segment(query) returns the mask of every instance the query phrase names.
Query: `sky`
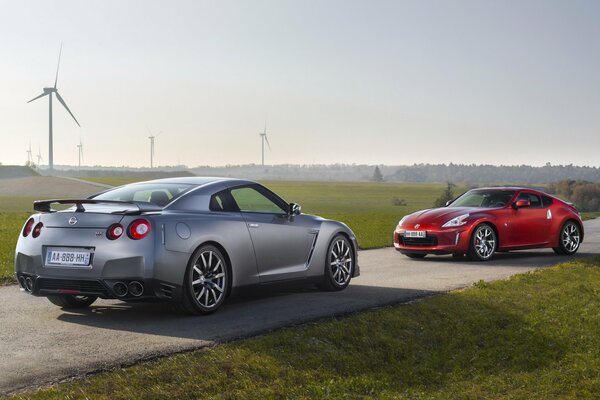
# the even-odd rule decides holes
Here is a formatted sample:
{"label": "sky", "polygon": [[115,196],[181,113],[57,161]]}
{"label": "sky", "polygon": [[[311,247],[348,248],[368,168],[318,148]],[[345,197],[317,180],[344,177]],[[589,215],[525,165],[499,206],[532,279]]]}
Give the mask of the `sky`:
{"label": "sky", "polygon": [[271,149],[265,151],[266,164],[368,164],[409,165],[414,163],[567,164],[600,166],[600,1],[494,1],[372,1],[333,0],[301,1],[52,1],[0,1],[0,163],[23,166],[30,142],[34,156],[41,152],[43,165],[48,159],[48,97],[26,104],[54,82],[59,49],[64,44],[57,89],[82,126],[78,127],[64,109],[54,100],[54,164],[77,165],[79,140],[83,143],[85,165],[146,167],[150,164],[149,130],[156,135],[155,165],[216,166],[261,163],[261,132],[266,124]]}

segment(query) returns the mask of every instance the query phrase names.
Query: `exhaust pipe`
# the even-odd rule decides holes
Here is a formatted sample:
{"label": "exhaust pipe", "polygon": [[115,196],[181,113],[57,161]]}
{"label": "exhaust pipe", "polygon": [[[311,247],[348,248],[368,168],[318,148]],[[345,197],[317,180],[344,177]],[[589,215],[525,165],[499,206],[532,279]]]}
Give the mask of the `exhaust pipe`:
{"label": "exhaust pipe", "polygon": [[138,297],[142,295],[144,291],[144,287],[143,284],[137,281],[131,281],[128,286],[129,293],[134,297]]}
{"label": "exhaust pipe", "polygon": [[33,291],[34,283],[32,278],[28,276],[24,280],[24,284],[25,290],[31,293]]}
{"label": "exhaust pipe", "polygon": [[117,297],[122,297],[126,296],[128,292],[128,288],[126,284],[123,282],[119,282],[121,281],[117,282],[113,285],[113,289]]}

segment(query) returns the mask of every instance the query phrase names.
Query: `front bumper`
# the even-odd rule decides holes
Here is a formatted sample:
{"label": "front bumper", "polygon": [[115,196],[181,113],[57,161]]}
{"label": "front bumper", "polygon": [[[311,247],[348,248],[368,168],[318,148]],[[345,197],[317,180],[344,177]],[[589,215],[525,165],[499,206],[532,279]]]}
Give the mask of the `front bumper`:
{"label": "front bumper", "polygon": [[404,254],[408,253],[415,254],[443,254],[464,253],[468,252],[470,243],[470,230],[464,227],[443,229],[438,228],[432,229],[424,229],[427,235],[423,238],[418,238],[406,237],[404,234],[406,230],[397,227],[394,233],[394,246],[396,250]]}

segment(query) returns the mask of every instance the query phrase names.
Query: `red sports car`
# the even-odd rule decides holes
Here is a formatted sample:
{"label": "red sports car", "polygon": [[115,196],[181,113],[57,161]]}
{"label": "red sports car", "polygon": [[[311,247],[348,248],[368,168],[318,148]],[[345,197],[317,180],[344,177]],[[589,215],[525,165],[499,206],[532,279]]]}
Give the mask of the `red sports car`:
{"label": "red sports car", "polygon": [[578,211],[575,207],[561,200],[544,193],[531,189],[515,187],[475,188],[463,194],[443,207],[415,212],[402,218],[394,232],[394,245],[397,250],[411,258],[421,258],[429,254],[452,254],[458,256],[466,254],[472,259],[484,261],[490,259],[495,252],[537,248],[553,248],[557,254],[572,255],[577,251],[583,240],[584,234],[583,224]]}

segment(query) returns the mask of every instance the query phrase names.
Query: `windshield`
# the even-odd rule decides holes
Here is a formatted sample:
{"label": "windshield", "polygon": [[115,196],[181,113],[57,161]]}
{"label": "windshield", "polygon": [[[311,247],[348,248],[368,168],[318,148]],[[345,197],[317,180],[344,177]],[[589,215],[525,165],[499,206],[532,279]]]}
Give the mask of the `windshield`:
{"label": "windshield", "polygon": [[187,184],[161,183],[149,183],[145,184],[134,184],[121,187],[105,192],[93,197],[96,200],[136,201],[145,202],[150,202],[159,206],[164,207],[182,194],[191,189],[195,185]]}
{"label": "windshield", "polygon": [[466,192],[449,205],[448,207],[468,207],[491,208],[503,207],[508,204],[516,192],[513,190],[485,189],[479,189]]}

